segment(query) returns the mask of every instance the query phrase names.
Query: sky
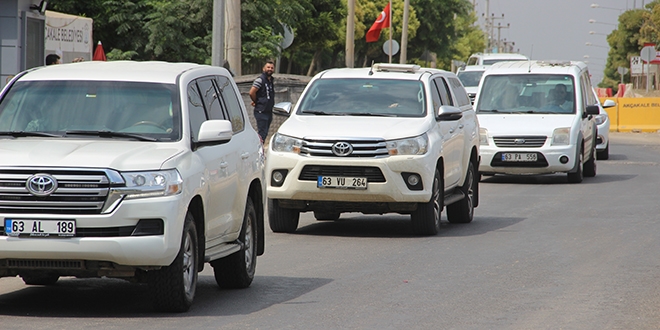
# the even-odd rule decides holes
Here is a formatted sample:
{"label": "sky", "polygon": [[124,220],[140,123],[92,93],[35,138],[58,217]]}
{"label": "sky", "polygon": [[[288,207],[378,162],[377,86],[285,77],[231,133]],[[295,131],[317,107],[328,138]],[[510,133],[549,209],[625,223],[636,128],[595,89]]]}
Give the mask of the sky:
{"label": "sky", "polygon": [[[494,25],[509,26],[508,28],[494,29],[494,39],[497,40],[499,31],[500,39],[515,42],[514,50],[536,60],[571,60],[588,62],[593,84],[597,84],[602,80],[609,47],[605,37],[618,26],[618,16],[627,9],[642,8],[643,3],[647,4],[651,0],[492,0],[471,0],[475,7],[482,28],[484,23],[483,15],[486,11],[487,4],[491,15],[495,17]],[[598,4],[599,8],[592,8],[592,4]],[[590,24],[589,20],[596,20]]]}

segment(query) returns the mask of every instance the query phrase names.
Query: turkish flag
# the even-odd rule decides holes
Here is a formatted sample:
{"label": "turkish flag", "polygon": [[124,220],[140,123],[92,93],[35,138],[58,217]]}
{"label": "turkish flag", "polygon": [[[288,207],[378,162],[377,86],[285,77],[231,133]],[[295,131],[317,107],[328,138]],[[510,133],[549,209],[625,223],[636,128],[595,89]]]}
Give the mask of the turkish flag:
{"label": "turkish flag", "polygon": [[379,40],[381,31],[384,28],[390,27],[390,4],[388,4],[378,17],[367,33],[366,36],[366,42],[375,42]]}

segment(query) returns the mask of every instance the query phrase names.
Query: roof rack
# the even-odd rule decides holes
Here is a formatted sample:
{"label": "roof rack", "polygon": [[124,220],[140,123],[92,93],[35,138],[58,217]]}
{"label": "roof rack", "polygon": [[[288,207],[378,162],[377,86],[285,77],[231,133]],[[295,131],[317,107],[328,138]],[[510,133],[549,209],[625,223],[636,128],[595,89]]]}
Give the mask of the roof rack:
{"label": "roof rack", "polygon": [[570,66],[572,62],[568,61],[563,61],[551,60],[549,61],[538,61],[537,63],[542,66]]}
{"label": "roof rack", "polygon": [[374,64],[372,69],[377,71],[396,72],[400,72],[413,73],[420,70],[421,67],[419,65],[409,64],[402,64],[382,63]]}

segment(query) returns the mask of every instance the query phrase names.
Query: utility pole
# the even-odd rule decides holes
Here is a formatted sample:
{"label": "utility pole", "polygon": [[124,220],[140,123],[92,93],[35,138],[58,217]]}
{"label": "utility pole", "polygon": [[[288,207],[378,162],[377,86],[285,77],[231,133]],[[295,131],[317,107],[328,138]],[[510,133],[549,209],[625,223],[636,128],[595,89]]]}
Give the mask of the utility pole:
{"label": "utility pole", "polygon": [[226,28],[227,36],[226,51],[228,64],[236,77],[242,75],[241,60],[241,6],[240,1],[233,0],[226,3]]}
{"label": "utility pole", "polygon": [[224,30],[225,26],[225,17],[224,13],[225,5],[225,0],[213,0],[213,15],[212,38],[212,66],[222,66],[224,63],[225,56],[224,52],[225,48],[224,42],[225,34]]}
{"label": "utility pole", "polygon": [[497,46],[498,53],[502,52],[502,48],[501,35],[501,29],[504,28],[508,28],[510,27],[510,23],[506,23],[508,24],[505,26],[504,26],[499,23],[498,22],[497,30],[498,28]]}
{"label": "utility pole", "polygon": [[354,58],[355,28],[355,0],[348,0],[348,13],[346,31],[346,56],[345,60],[347,68],[353,68],[355,62]]}
{"label": "utility pole", "polygon": [[408,27],[409,11],[409,0],[404,0],[404,9],[403,16],[401,44],[400,63],[402,64],[406,64],[407,60]]}

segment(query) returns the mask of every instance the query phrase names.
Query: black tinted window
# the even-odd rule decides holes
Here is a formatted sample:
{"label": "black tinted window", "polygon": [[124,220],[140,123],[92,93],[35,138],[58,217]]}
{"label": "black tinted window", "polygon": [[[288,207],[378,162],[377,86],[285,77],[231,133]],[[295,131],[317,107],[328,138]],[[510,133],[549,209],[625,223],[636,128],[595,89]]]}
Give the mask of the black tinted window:
{"label": "black tinted window", "polygon": [[196,141],[198,136],[199,131],[202,123],[207,120],[207,116],[201,99],[199,91],[194,81],[188,87],[188,107],[190,120],[190,124],[192,139]]}
{"label": "black tinted window", "polygon": [[240,102],[237,96],[237,93],[228,77],[216,76],[216,82],[225,107],[227,109],[232,126],[233,133],[235,133],[243,130],[245,125],[245,120]]}

